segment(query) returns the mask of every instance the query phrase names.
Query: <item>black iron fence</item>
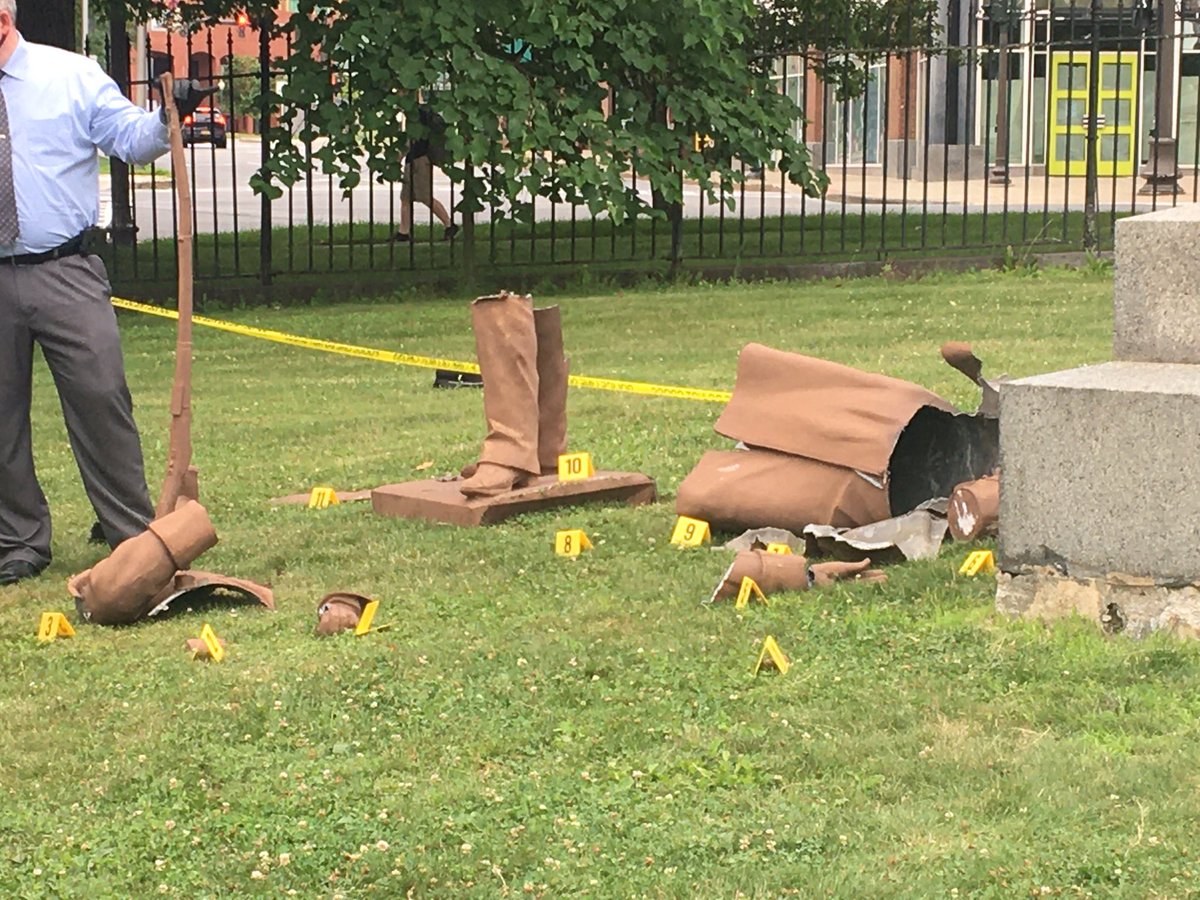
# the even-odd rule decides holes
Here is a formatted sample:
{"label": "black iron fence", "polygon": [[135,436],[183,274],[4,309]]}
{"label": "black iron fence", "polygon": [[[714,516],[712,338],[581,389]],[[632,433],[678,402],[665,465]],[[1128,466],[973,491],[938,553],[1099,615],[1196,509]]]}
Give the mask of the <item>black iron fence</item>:
{"label": "black iron fence", "polygon": [[[699,184],[685,184],[681,231],[652,216],[616,225],[573,205],[536,199],[533,222],[514,222],[503,209],[487,208],[450,241],[428,205],[416,203],[410,242],[398,242],[401,186],[364,175],[360,187],[345,195],[333,176],[313,170],[275,201],[253,192],[249,179],[272,151],[263,126],[279,113],[261,100],[275,78],[274,59],[288,48],[252,32],[254,55],[248,54],[236,24],[187,35],[148,32],[144,49],[146,78],[122,79],[122,48],[109,48],[111,70],[140,103],[157,104],[151,77],[185,57],[191,75],[219,86],[208,121],[191,123],[188,174],[194,199],[197,274],[200,279],[253,279],[266,284],[283,275],[377,271],[430,272],[473,266],[576,266],[654,270],[679,257],[687,264],[884,260],[923,255],[943,256],[1101,249],[1111,244],[1116,218],[1200,199],[1200,9],[1192,0],[1152,7],[1136,0],[995,0],[947,5],[936,46],[901,48],[873,57],[839,54],[863,69],[864,91],[845,97],[819,80],[813,55],[798,53],[776,62],[772,83],[796,103],[795,129],[831,182],[824,197],[807,197],[766,163],[742,163],[743,182],[717,185],[724,201],[714,203]],[[106,220],[114,236],[109,266],[115,282],[167,282],[174,277],[175,202],[168,159],[132,173],[113,163]],[[457,219],[455,184],[435,170],[434,194]],[[650,201],[650,189],[633,169],[628,184]]]}

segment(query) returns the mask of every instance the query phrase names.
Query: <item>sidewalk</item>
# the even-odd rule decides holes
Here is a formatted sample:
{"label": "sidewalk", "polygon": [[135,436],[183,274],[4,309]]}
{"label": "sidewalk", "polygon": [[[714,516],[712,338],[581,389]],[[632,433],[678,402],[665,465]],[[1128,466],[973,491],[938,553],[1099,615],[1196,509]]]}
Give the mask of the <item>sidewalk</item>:
{"label": "sidewalk", "polygon": [[[829,171],[830,181],[825,200],[836,203],[896,206],[915,205],[966,207],[972,211],[997,209],[1060,210],[1067,209],[1082,210],[1086,199],[1086,179],[1080,176],[1025,175],[1023,169],[1011,171],[1009,185],[991,184],[979,173],[972,173],[969,182],[961,177],[944,180],[939,177],[928,180],[886,176],[877,168],[848,167],[844,172],[839,168]],[[1184,193],[1176,195],[1143,196],[1136,193],[1144,181],[1140,176],[1102,177],[1098,182],[1097,206],[1101,209],[1148,209],[1195,202],[1200,195],[1200,172],[1193,170],[1180,175],[1179,184]],[[765,186],[766,191],[778,192],[781,180],[780,173],[767,172]],[[747,192],[760,190],[761,181],[747,181]],[[798,189],[789,184],[788,193]]]}

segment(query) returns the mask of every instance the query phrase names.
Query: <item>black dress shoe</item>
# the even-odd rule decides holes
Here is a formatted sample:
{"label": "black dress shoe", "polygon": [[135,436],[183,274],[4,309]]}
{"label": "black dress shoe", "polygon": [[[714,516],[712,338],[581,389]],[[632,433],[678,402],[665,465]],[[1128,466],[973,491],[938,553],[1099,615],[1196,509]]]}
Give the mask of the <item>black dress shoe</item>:
{"label": "black dress shoe", "polygon": [[41,574],[45,566],[38,566],[25,560],[14,560],[0,566],[0,586],[12,585],[24,580],[35,578]]}

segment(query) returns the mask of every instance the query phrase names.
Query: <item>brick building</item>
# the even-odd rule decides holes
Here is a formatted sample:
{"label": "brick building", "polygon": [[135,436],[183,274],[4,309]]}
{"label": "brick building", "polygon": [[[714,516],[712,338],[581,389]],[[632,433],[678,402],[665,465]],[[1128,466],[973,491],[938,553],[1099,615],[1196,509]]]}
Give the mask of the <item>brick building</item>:
{"label": "brick building", "polygon": [[[188,77],[205,81],[219,81],[228,67],[228,57],[258,60],[260,53],[260,35],[253,23],[241,16],[222,21],[217,25],[188,32],[165,21],[152,20],[147,27],[149,54],[148,69],[151,78],[169,70],[178,77]],[[297,0],[280,0],[275,12],[275,22],[286,22],[297,8]],[[270,53],[272,60],[287,57],[288,47],[285,39],[277,37],[271,40]]]}
{"label": "brick building", "polygon": [[[1176,137],[1179,165],[1193,167],[1200,159],[1200,1],[1167,0],[1165,26],[1159,19],[1159,0],[1098,0],[1094,10],[1091,0],[939,0],[939,47],[862,61],[867,85],[862,95],[840,99],[799,55],[776,62],[774,77],[779,89],[798,104],[796,134],[807,142],[816,162],[828,168],[844,165],[877,167],[890,173],[919,175],[927,166],[931,177],[961,177],[965,165],[972,176],[983,176],[997,157],[1000,121],[1007,112],[1007,162],[1047,176],[1083,176],[1089,108],[1097,111],[1099,176],[1126,177],[1150,158],[1159,95],[1164,94],[1173,119],[1163,133]],[[1159,65],[1164,53],[1169,65]]]}

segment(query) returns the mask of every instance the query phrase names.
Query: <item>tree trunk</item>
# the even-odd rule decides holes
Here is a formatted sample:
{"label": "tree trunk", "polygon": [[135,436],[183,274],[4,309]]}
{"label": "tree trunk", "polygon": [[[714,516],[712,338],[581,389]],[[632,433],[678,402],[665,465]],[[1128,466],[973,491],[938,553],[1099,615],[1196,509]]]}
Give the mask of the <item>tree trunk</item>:
{"label": "tree trunk", "polygon": [[32,42],[46,44],[72,51],[78,48],[77,35],[76,0],[39,0],[35,2],[20,3],[18,14],[18,29],[24,38]]}
{"label": "tree trunk", "polygon": [[[683,208],[681,201],[668,202],[660,189],[652,189],[652,204],[655,209],[664,211],[668,222],[670,242],[669,251],[669,277],[673,279],[677,276],[682,262]],[[668,108],[654,101],[654,117],[665,126],[669,126],[670,122]],[[682,189],[682,173],[673,172],[673,176],[678,178]]]}

